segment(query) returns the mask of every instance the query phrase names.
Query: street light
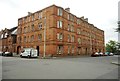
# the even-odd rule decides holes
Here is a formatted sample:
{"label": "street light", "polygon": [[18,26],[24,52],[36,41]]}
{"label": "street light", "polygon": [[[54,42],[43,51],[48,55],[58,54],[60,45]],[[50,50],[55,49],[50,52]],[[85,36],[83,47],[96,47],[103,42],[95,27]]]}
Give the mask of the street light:
{"label": "street light", "polygon": [[46,56],[46,16],[44,19],[44,51],[43,58],[47,57]]}

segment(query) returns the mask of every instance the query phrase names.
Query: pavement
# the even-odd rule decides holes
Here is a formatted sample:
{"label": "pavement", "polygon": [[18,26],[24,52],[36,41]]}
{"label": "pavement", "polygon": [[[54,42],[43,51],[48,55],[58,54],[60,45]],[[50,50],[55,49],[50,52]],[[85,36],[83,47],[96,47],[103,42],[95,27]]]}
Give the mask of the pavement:
{"label": "pavement", "polygon": [[2,57],[0,55],[0,81],[2,80]]}
{"label": "pavement", "polygon": [[28,58],[10,57],[3,57],[3,65],[2,72],[3,70],[2,78],[5,79],[118,79],[118,65],[113,64],[110,62],[118,62],[118,60],[116,56],[112,56],[98,57],[88,57],[83,56],[85,57],[67,57],[48,59],[38,59],[34,58],[28,59]]}
{"label": "pavement", "polygon": [[120,63],[119,63],[115,61],[116,62],[110,62],[113,64],[120,65]]}

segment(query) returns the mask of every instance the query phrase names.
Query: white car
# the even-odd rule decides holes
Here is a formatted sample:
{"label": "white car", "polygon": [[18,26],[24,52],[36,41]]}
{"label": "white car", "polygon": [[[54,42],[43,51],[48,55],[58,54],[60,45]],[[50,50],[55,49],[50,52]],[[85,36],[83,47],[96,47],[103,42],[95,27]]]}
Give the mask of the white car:
{"label": "white car", "polygon": [[96,52],[92,54],[91,57],[96,57],[100,55],[98,54],[100,53]]}
{"label": "white car", "polygon": [[4,56],[12,56],[14,55],[10,52],[6,52],[5,51]]}
{"label": "white car", "polygon": [[103,56],[103,53],[101,52],[98,54],[101,56]]}
{"label": "white car", "polygon": [[97,53],[96,51],[95,55],[99,55],[98,51]]}
{"label": "white car", "polygon": [[113,56],[113,53],[108,54],[111,56]]}
{"label": "white car", "polygon": [[38,57],[38,54],[37,49],[31,48],[24,48],[21,54],[20,53],[20,57],[29,57],[27,58],[34,57]]}
{"label": "white car", "polygon": [[3,56],[3,52],[1,50],[0,52],[0,56]]}

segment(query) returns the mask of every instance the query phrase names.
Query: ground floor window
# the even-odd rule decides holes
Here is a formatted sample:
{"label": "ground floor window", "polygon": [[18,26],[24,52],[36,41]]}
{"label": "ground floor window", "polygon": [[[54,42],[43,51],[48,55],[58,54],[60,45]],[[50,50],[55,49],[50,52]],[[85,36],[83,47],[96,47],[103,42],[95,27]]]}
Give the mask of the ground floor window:
{"label": "ground floor window", "polygon": [[77,53],[79,56],[81,52],[81,48],[78,47],[77,49]]}
{"label": "ground floor window", "polygon": [[57,54],[63,54],[63,46],[57,46]]}
{"label": "ground floor window", "polygon": [[72,46],[72,54],[74,54],[74,46]]}
{"label": "ground floor window", "polygon": [[68,46],[68,54],[70,54],[70,46]]}

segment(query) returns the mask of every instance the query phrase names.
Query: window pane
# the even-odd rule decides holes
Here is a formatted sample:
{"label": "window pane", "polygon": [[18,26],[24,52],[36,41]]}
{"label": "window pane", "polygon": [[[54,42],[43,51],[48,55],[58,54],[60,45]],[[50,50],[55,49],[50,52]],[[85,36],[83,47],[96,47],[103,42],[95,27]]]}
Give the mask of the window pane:
{"label": "window pane", "polygon": [[60,8],[58,8],[58,16],[62,16],[62,9]]}
{"label": "window pane", "polygon": [[57,46],[57,54],[63,54],[63,46]]}
{"label": "window pane", "polygon": [[59,39],[59,33],[57,33],[57,39]]}
{"label": "window pane", "polygon": [[42,38],[42,34],[38,34],[38,40],[40,40],[41,42]]}
{"label": "window pane", "polygon": [[42,29],[42,23],[39,23],[38,27],[39,25],[39,29]]}
{"label": "window pane", "polygon": [[34,23],[31,27],[31,30],[34,31]]}
{"label": "window pane", "polygon": [[57,21],[57,28],[62,28],[62,21]]}
{"label": "window pane", "polygon": [[60,28],[62,28],[62,21],[60,21]]}
{"label": "window pane", "polygon": [[60,40],[64,39],[63,38],[62,32],[60,35]]}
{"label": "window pane", "polygon": [[70,46],[68,46],[68,54],[70,54]]}
{"label": "window pane", "polygon": [[43,18],[42,17],[42,12],[40,12],[39,15],[39,19]]}

